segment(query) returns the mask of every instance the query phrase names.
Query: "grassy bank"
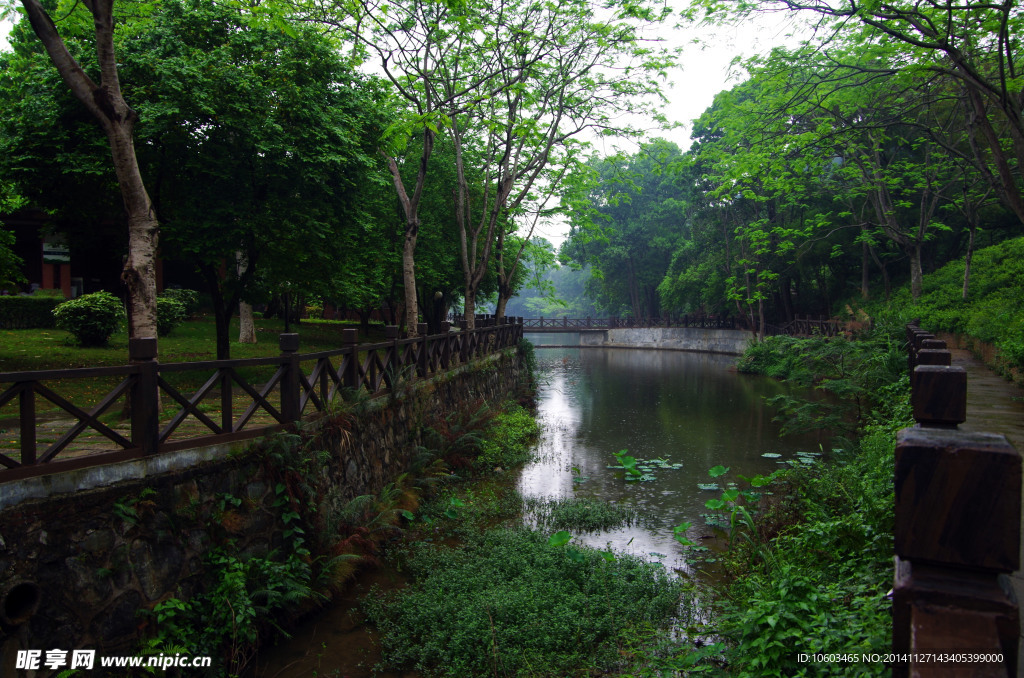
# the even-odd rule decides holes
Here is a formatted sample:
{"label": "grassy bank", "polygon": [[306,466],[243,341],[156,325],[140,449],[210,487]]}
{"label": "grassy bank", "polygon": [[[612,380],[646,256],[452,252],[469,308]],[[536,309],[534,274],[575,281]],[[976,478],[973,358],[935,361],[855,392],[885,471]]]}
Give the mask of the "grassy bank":
{"label": "grassy bank", "polygon": [[753,503],[736,496],[721,509],[732,517],[731,548],[726,557],[727,576],[709,629],[727,640],[725,658],[728,676],[883,675],[889,672],[885,666],[800,663],[798,653],[886,652],[891,643],[890,603],[885,596],[892,584],[893,458],[896,431],[912,423],[898,323],[882,323],[870,334],[856,340],[775,338],[753,347],[740,362],[741,369],[802,382],[837,396],[828,404],[788,399],[779,402],[780,414],[791,428],[837,427],[845,433],[826,461],[773,474],[770,494]]}
{"label": "grassy bank", "polygon": [[967,297],[963,299],[964,260],[954,261],[924,276],[922,296],[914,302],[907,287],[897,290],[889,302],[870,305],[867,310],[872,316],[895,313],[904,319],[920,318],[922,327],[934,332],[946,332],[966,337],[965,343],[985,358],[991,366],[1019,383],[1024,383],[1024,305],[1020,304],[1024,296],[1024,238],[1017,238],[977,251],[973,257]]}
{"label": "grassy bank", "polygon": [[[124,365],[128,360],[128,336],[124,328],[112,336],[107,347],[84,348],[76,346],[71,333],[58,329],[0,330],[0,372]],[[179,326],[168,336],[159,338],[159,361],[166,363],[211,360],[216,359],[216,333],[212,317],[201,317],[185,322]],[[278,336],[284,329],[283,321],[275,319],[256,319],[257,344],[242,344],[233,340],[238,338],[237,318],[231,325],[231,354],[234,359],[279,356]],[[300,352],[313,352],[339,348],[341,344],[341,329],[358,327],[358,325],[314,322],[291,325],[290,331],[300,333]],[[361,341],[382,341],[383,327],[374,325],[368,337],[360,336]]]}
{"label": "grassy bank", "polygon": [[[611,528],[636,520],[635,512],[579,500],[526,502],[501,479],[505,470],[525,463],[537,424],[527,411],[514,408],[498,415],[480,438],[468,476],[487,475],[490,480],[446,488],[409,515],[404,539],[389,550],[387,559],[411,579],[408,587],[395,592],[370,591],[362,608],[381,634],[382,670],[416,671],[423,676],[549,676],[624,675],[636,661],[623,647],[647,629],[666,628],[676,621],[688,589],[659,566],[634,557],[574,545],[572,533]],[[523,528],[524,517],[538,529]],[[465,448],[455,443],[451,447],[465,454]]]}

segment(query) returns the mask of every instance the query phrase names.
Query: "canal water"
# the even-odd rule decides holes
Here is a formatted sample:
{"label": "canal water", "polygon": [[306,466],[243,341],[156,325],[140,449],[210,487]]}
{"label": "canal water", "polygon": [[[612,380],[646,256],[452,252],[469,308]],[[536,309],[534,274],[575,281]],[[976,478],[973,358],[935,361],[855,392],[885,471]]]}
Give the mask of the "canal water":
{"label": "canal water", "polygon": [[[728,482],[740,482],[738,476],[766,475],[786,464],[813,460],[828,443],[824,436],[780,437],[773,411],[764,398],[786,392],[788,387],[772,379],[735,372],[735,356],[662,350],[540,347],[536,352],[542,383],[538,397],[538,416],[543,430],[535,461],[522,470],[518,489],[527,498],[588,497],[635,506],[642,517],[638,524],[610,532],[577,535],[576,539],[592,546],[633,553],[688,573],[682,549],[673,536],[673,526],[690,521],[689,539],[697,541],[712,534],[705,502],[720,495]],[[623,471],[607,467],[618,465],[613,453],[623,450],[648,464],[650,481],[628,482]],[[527,335],[536,345],[576,343],[569,334]],[[730,468],[730,473],[714,479],[707,472],[718,465]]]}
{"label": "canal water", "polygon": [[[801,463],[828,446],[826,437],[781,438],[765,398],[788,391],[786,386],[770,379],[735,372],[735,356],[655,350],[563,347],[578,344],[578,334],[539,334],[527,337],[535,343],[540,377],[538,415],[542,430],[534,461],[521,470],[516,482],[523,497],[539,500],[569,497],[590,497],[637,507],[641,519],[631,526],[606,532],[574,535],[575,542],[637,554],[682,574],[691,574],[672,527],[690,521],[689,538],[698,543],[714,534],[704,502],[720,496],[722,488],[742,475],[768,474],[786,463]],[[312,675],[369,676],[376,660],[371,631],[350,614],[355,599],[341,604],[295,633],[294,640],[275,649],[257,674],[261,677],[292,678]],[[627,481],[613,454],[622,450],[646,464],[648,481]],[[730,468],[729,474],[711,479],[707,470],[718,465]],[[388,572],[376,572],[371,577],[387,586]],[[719,490],[706,488],[717,483]],[[416,674],[377,674],[395,676]]]}

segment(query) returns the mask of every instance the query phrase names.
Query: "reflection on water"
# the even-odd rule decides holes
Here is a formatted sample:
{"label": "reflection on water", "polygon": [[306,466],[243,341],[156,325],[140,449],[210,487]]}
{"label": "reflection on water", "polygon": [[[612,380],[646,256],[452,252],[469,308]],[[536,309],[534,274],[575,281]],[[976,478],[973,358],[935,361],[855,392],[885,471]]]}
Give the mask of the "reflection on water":
{"label": "reflection on water", "polygon": [[[818,451],[817,437],[782,440],[763,397],[782,393],[786,388],[773,380],[735,373],[733,356],[653,350],[551,348],[536,351],[542,384],[538,398],[538,415],[543,428],[536,461],[522,470],[518,489],[527,497],[588,496],[611,502],[626,502],[637,506],[645,517],[643,525],[576,538],[594,546],[618,549],[657,559],[673,568],[688,569],[681,558],[682,549],[672,537],[672,526],[688,520],[693,524],[688,536],[694,540],[711,533],[704,520],[704,502],[719,493],[698,489],[698,483],[712,482],[706,470],[720,464],[732,468],[728,479],[773,471],[798,451]],[[616,463],[612,453],[626,448],[637,459],[661,458],[682,467],[676,470],[657,470],[653,482],[625,482],[623,472],[605,468]],[[537,335],[542,342],[564,344],[568,335]],[[764,453],[782,454],[780,459],[762,457]],[[574,482],[575,473],[587,479]]]}
{"label": "reflection on water", "polygon": [[[760,456],[770,451],[790,460],[796,451],[817,451],[817,438],[780,440],[762,396],[780,394],[786,387],[772,380],[738,374],[732,369],[735,357],[654,350],[554,348],[536,351],[542,384],[538,398],[538,414],[543,428],[536,461],[522,470],[517,486],[524,496],[544,498],[583,496],[636,505],[643,517],[641,524],[599,534],[576,535],[576,540],[601,548],[607,546],[662,562],[668,567],[688,572],[680,546],[672,537],[672,527],[686,520],[694,524],[687,536],[694,540],[711,533],[703,521],[704,502],[719,493],[699,490],[697,484],[711,481],[706,470],[719,464],[731,467],[730,477],[768,473],[778,468],[776,460]],[[387,569],[369,572],[361,578],[361,587],[330,610],[296,630],[295,638],[263,656],[257,678],[296,678],[313,675],[408,678],[418,675],[414,672],[373,674],[372,666],[380,659],[371,629],[349,611],[371,582],[390,588],[401,584],[401,576]],[[624,449],[639,459],[662,458],[682,468],[656,471],[652,482],[626,483],[621,472],[605,468],[617,463],[612,453]],[[549,334],[536,337],[549,345],[578,344],[576,335]],[[574,475],[587,478],[575,483]]]}

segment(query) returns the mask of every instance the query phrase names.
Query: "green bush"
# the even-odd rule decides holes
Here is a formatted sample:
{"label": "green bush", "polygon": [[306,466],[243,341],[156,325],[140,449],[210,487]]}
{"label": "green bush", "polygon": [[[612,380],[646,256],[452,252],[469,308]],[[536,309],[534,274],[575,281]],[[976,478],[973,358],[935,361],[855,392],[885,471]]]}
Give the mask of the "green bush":
{"label": "green bush", "polygon": [[58,327],[71,333],[80,345],[85,347],[106,345],[110,337],[117,329],[125,314],[121,300],[107,292],[98,292],[81,296],[63,303],[56,307],[53,312]]}
{"label": "green bush", "polygon": [[159,295],[161,297],[178,301],[183,305],[185,312],[187,318],[193,315],[198,309],[200,304],[199,297],[199,292],[195,290],[180,288],[167,288]]}
{"label": "green bush", "polygon": [[882,318],[860,341],[819,339],[787,340],[778,356],[770,345],[759,348],[750,361],[764,371],[785,362],[805,363],[812,373],[814,383],[836,395],[823,409],[824,415],[850,417],[848,402],[857,401],[858,442],[842,450],[836,449],[828,462],[786,472],[782,489],[740,530],[726,559],[732,577],[713,613],[713,626],[728,642],[729,674],[738,677],[791,676],[886,675],[884,664],[798,663],[797,653],[884,653],[891,645],[891,604],[885,593],[891,588],[894,514],[893,487],[895,432],[911,424],[908,383],[901,344],[902,320]]}
{"label": "green bush", "polygon": [[509,403],[502,412],[495,417],[481,444],[481,452],[475,463],[480,468],[500,467],[508,469],[527,462],[532,458],[531,448],[539,429],[534,416],[521,405]]}
{"label": "green bush", "polygon": [[169,335],[171,331],[185,321],[188,316],[186,305],[178,298],[163,296],[157,297],[157,328],[158,336],[163,337]]}
{"label": "green bush", "polygon": [[7,329],[51,328],[55,326],[54,309],[64,301],[63,295],[58,296],[42,295],[38,293],[28,296],[0,296],[0,328]]}

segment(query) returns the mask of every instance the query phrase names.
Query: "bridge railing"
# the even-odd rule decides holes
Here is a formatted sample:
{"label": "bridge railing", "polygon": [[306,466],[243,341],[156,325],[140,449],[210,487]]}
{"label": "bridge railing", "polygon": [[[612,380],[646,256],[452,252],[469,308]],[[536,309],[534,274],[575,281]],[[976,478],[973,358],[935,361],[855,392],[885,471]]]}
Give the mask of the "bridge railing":
{"label": "bridge railing", "polygon": [[847,323],[823,316],[802,316],[797,314],[792,321],[786,323],[766,325],[766,334],[771,335],[806,336],[813,336],[817,335],[831,337],[843,334],[847,329]]}
{"label": "bridge railing", "polygon": [[[386,327],[386,342],[357,344],[357,329],[343,329],[340,349],[300,355],[298,334],[280,334],[280,355],[266,358],[160,364],[156,359],[155,339],[130,340],[128,366],[0,373],[0,411],[7,405],[6,428],[0,432],[0,482],[131,459],[176,450],[230,442],[261,436],[313,413],[326,411],[345,391],[375,396],[411,379],[427,377],[516,344],[522,336],[522,325],[509,319],[472,330],[450,332],[446,323],[441,334],[426,336],[426,324],[421,324],[419,338],[399,338],[398,327]],[[77,393],[96,391],[94,404],[77,404],[59,394],[72,385]],[[40,412],[43,407],[59,409],[58,415]],[[8,412],[16,404],[16,418]]]}
{"label": "bridge railing", "polygon": [[583,318],[556,317],[552,318],[523,318],[523,330],[557,330],[566,331],[616,329],[623,328],[674,327],[690,327],[716,329],[736,329],[736,319],[731,316],[703,315],[684,315],[646,318],[621,317]]}
{"label": "bridge railing", "polygon": [[[556,317],[552,318],[523,318],[523,324],[526,331],[564,332],[626,328],[641,328],[664,327],[681,328],[736,329],[742,326],[735,316],[719,315],[685,314],[681,316],[674,316],[643,318],[621,317],[583,318]],[[822,316],[802,316],[798,314],[793,320],[782,324],[766,324],[766,333],[770,335],[808,336],[818,335],[829,337],[843,334],[847,329],[847,323]]]}
{"label": "bridge railing", "polygon": [[[966,420],[967,374],[963,368],[951,366],[951,355],[944,343],[914,324],[907,325],[908,363],[911,379],[913,414],[918,426],[899,431],[895,453],[895,566],[893,596],[893,649],[895,656],[911,659],[894,665],[893,676],[941,675],[1016,676],[1020,627],[1018,607],[1005,576],[1020,568],[1021,456],[1002,435],[966,432],[957,427]],[[973,664],[960,664],[960,671],[935,659],[937,654],[958,655],[986,658]]]}

